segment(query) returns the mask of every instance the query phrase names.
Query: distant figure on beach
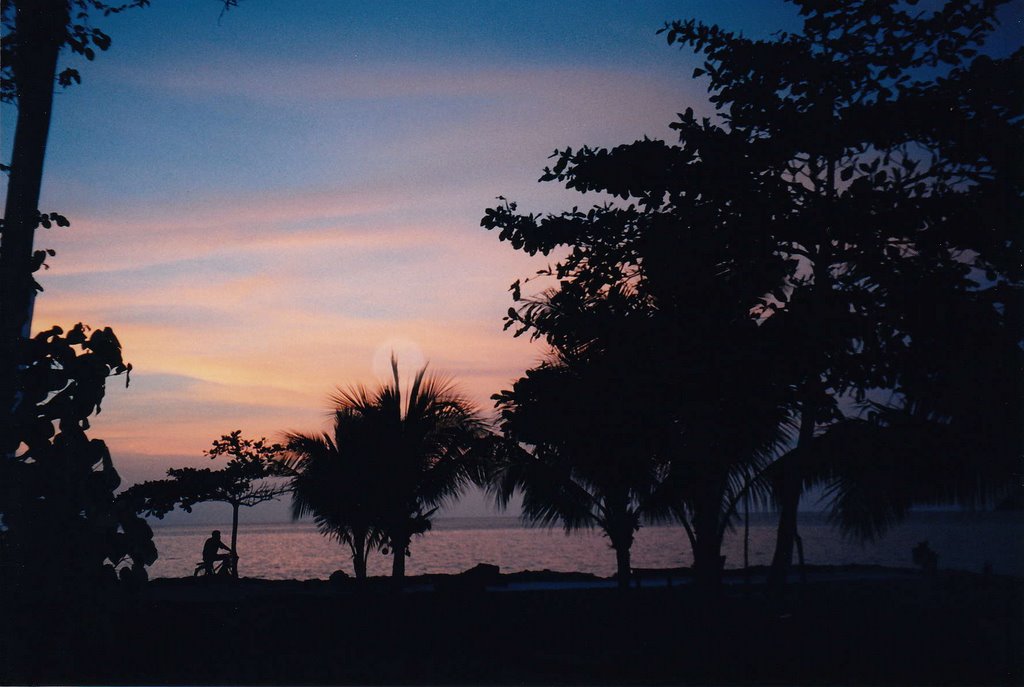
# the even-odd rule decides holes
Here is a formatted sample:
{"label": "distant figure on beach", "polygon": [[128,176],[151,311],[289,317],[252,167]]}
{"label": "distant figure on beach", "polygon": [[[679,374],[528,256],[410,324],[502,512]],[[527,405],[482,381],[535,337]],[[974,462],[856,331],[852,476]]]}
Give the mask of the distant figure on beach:
{"label": "distant figure on beach", "polygon": [[[226,545],[221,540],[221,534],[219,530],[214,530],[206,541],[203,548],[203,561],[207,575],[212,575],[214,563],[220,560],[229,560],[232,556],[232,549]],[[220,548],[231,553],[226,554],[219,554]]]}

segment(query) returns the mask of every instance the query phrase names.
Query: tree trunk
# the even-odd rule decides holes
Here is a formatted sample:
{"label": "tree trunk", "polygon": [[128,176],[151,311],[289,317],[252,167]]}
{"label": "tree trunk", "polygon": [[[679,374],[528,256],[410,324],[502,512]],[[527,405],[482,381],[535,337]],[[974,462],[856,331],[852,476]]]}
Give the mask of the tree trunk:
{"label": "tree trunk", "polygon": [[392,570],[392,578],[396,580],[402,580],[405,576],[405,562],[406,556],[409,546],[410,539],[406,537],[400,540],[392,540],[392,553],[393,557]]}
{"label": "tree trunk", "polygon": [[619,588],[627,589],[632,576],[631,563],[631,548],[633,543],[638,521],[638,515],[632,511],[629,494],[625,488],[620,487],[607,492],[604,497],[603,509],[604,513],[603,519],[598,522],[608,537],[616,556],[616,577]]}
{"label": "tree trunk", "polygon": [[631,567],[631,546],[620,543],[618,546],[614,546],[616,557],[617,572],[616,575],[618,587],[622,589],[628,588],[632,574]]}
{"label": "tree trunk", "polygon": [[769,576],[770,587],[779,588],[784,584],[791,566],[794,542],[797,529],[797,515],[801,492],[799,475],[795,469],[786,470],[781,483],[779,498],[780,512],[775,549]]}
{"label": "tree trunk", "polygon": [[724,560],[721,554],[721,543],[716,530],[702,531],[703,527],[696,530],[697,544],[694,553],[694,563],[695,583],[701,588],[707,590],[716,589],[720,583]]}
{"label": "tree trunk", "polygon": [[794,461],[784,467],[782,478],[779,487],[780,518],[777,533],[776,545],[768,581],[770,587],[779,593],[784,585],[792,563],[793,550],[797,531],[797,514],[802,491],[804,454],[809,449],[810,443],[814,436],[814,412],[811,404],[805,401],[801,414],[801,422],[797,447]]}
{"label": "tree trunk", "polygon": [[[797,513],[802,492],[805,454],[813,440],[818,409],[817,395],[821,390],[820,374],[828,367],[820,338],[813,344],[819,348],[814,354],[815,360],[808,360],[809,376],[804,377],[801,390],[801,421],[795,459],[791,466],[785,466],[779,488],[780,517],[775,550],[769,576],[769,587],[780,594],[792,564],[793,549],[797,531]],[[813,264],[814,281],[811,293],[811,316],[822,327],[828,321],[821,306],[823,297],[833,289],[830,269],[833,253],[830,235],[836,196],[836,160],[828,159],[825,166],[826,174],[824,189],[816,182],[815,192],[823,191],[829,202],[826,216],[820,225],[822,233]],[[832,95],[825,91],[822,102],[833,103]]]}
{"label": "tree trunk", "polygon": [[64,0],[34,0],[16,3],[15,49],[11,65],[17,89],[18,111],[7,191],[0,256],[0,373],[0,403],[4,454],[9,455],[17,449],[17,439],[11,432],[12,413],[18,401],[16,378],[19,360],[17,354],[18,340],[30,336],[33,304],[35,293],[32,276],[32,258],[35,229],[38,223],[41,181],[51,115],[58,57],[69,18],[68,3]]}
{"label": "tree trunk", "polygon": [[356,579],[367,579],[367,541],[369,534],[367,530],[356,527],[352,527],[352,538],[349,542],[348,547],[352,553],[352,570],[354,571]]}
{"label": "tree trunk", "polygon": [[238,562],[236,545],[239,516],[239,504],[232,503],[233,513],[231,537],[231,544],[230,544],[234,558],[234,565],[232,566],[233,576],[236,580],[238,577]]}
{"label": "tree trunk", "polygon": [[801,581],[802,584],[806,585],[807,581],[804,552],[802,537],[797,533],[794,538],[797,552]]}
{"label": "tree trunk", "polygon": [[745,496],[744,515],[744,531],[743,554],[744,578],[744,583],[749,585],[749,550],[750,528],[750,494],[748,490]]}
{"label": "tree trunk", "polygon": [[367,561],[365,547],[365,542],[361,541],[353,550],[353,568],[356,579],[361,580],[366,579],[367,573]]}
{"label": "tree trunk", "polygon": [[726,481],[724,475],[708,480],[696,506],[694,517],[694,533],[695,537],[694,562],[695,584],[706,590],[716,589],[721,579],[723,564],[721,553],[721,536],[722,502]]}
{"label": "tree trunk", "polygon": [[636,518],[625,505],[616,513],[612,515],[609,520],[605,521],[605,530],[616,556],[616,577],[619,589],[627,589],[632,578],[631,559],[631,549],[634,539]]}

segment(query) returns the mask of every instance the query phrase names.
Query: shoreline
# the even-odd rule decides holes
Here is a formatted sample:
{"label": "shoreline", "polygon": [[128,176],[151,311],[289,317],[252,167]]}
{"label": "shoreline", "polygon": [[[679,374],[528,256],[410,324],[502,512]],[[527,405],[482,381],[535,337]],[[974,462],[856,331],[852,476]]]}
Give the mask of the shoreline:
{"label": "shoreline", "polygon": [[[897,568],[912,566],[911,550],[921,541],[930,541],[941,568],[981,572],[987,563],[999,574],[1024,575],[1024,522],[998,514],[968,514],[928,513],[909,519],[880,540],[865,544],[844,538],[825,522],[805,523],[802,532],[809,565],[871,564]],[[567,535],[561,530],[521,527],[517,518],[502,518],[497,521],[512,528],[435,529],[414,541],[408,573],[458,573],[480,562],[500,565],[502,572],[517,570],[587,571],[606,577],[615,573],[614,557],[605,538],[590,530]],[[319,534],[312,525],[293,524],[255,525],[247,529],[243,521],[239,537],[242,575],[272,579],[325,579],[339,568],[352,575],[349,551]],[[192,573],[203,540],[210,532],[203,525],[158,530],[155,540],[161,555],[149,571],[151,579],[184,577]],[[667,525],[640,529],[632,551],[634,567],[689,566],[692,560],[683,527]],[[767,521],[751,525],[749,564],[753,566],[770,564],[777,527]],[[728,535],[722,544],[726,570],[742,570],[744,557],[742,530]],[[375,553],[368,558],[370,575],[389,575],[391,560]]]}
{"label": "shoreline", "polygon": [[[595,589],[617,581],[615,576],[605,576],[590,572],[553,570],[548,569],[501,572],[497,566],[479,565],[473,568],[455,573],[429,573],[405,575],[403,585],[414,588],[461,579],[479,579],[484,581],[484,586],[498,588],[513,584],[564,584],[595,585]],[[787,577],[788,584],[840,581],[929,579],[919,568],[867,564],[849,563],[845,564],[808,564],[802,567],[794,563]],[[630,586],[640,588],[685,585],[694,583],[692,568],[688,567],[669,568],[634,568]],[[340,589],[360,585],[359,581],[346,573],[340,579],[316,578],[266,578],[242,576],[237,582],[282,587],[299,584],[311,585],[326,584]],[[748,584],[756,586],[766,584],[770,565],[757,565],[746,568],[725,568],[722,573],[722,585],[732,586]],[[943,576],[965,576],[971,578],[1000,578],[1024,581],[1024,576],[996,573],[980,573],[952,568],[940,569],[932,575]],[[159,586],[205,584],[206,580],[189,576],[151,578],[148,584]],[[392,577],[385,575],[373,575],[366,578],[365,583],[370,585],[392,583]]]}

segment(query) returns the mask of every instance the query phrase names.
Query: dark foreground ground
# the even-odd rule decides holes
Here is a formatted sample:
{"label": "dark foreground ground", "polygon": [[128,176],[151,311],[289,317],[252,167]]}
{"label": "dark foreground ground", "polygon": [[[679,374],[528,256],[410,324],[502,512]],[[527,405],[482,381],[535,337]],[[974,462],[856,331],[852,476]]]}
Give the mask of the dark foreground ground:
{"label": "dark foreground ground", "polygon": [[495,684],[637,683],[1020,684],[1024,681],[1024,580],[948,572],[929,578],[907,574],[835,569],[814,571],[806,583],[791,585],[785,603],[770,600],[762,584],[727,583],[716,596],[704,594],[687,584],[624,590],[603,588],[521,589],[525,583],[580,581],[555,574],[524,574],[487,580],[487,587],[457,577],[413,578],[414,591],[398,592],[382,579],[360,588],[351,583],[244,580],[236,584],[201,584],[195,580],[157,580],[135,595],[95,596],[77,601],[5,599],[0,634],[0,678],[7,684],[189,684],[486,683]]}

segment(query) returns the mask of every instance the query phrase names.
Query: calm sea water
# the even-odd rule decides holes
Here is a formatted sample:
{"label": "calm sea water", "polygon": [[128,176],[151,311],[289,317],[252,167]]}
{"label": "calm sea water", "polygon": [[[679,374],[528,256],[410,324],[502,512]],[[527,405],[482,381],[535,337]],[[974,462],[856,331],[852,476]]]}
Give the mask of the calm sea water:
{"label": "calm sea water", "polygon": [[[980,571],[989,562],[996,573],[1024,576],[1024,516],[1017,513],[971,513],[929,512],[914,514],[879,541],[865,545],[845,539],[820,516],[804,514],[799,525],[808,564],[872,564],[912,568],[911,549],[923,539],[938,553],[940,568]],[[530,570],[580,571],[611,577],[615,568],[614,555],[606,539],[594,530],[567,534],[563,531],[523,527],[517,519],[508,517],[437,519],[431,532],[414,540],[407,564],[407,574],[458,573],[480,563],[498,564],[503,572]],[[323,579],[339,568],[353,574],[347,547],[320,535],[312,523],[246,524],[243,519],[239,526],[238,545],[240,575],[270,579]],[[229,534],[231,523],[194,525],[154,526],[155,540],[161,558],[150,568],[150,578],[191,576],[204,542],[213,528]],[[638,532],[632,554],[633,567],[688,567],[692,561],[685,532],[680,526],[645,526]],[[776,522],[773,515],[751,514],[749,553],[751,566],[769,564],[773,550]],[[722,549],[728,568],[743,567],[743,526],[727,536]],[[391,558],[375,552],[368,561],[370,575],[389,575]]]}

